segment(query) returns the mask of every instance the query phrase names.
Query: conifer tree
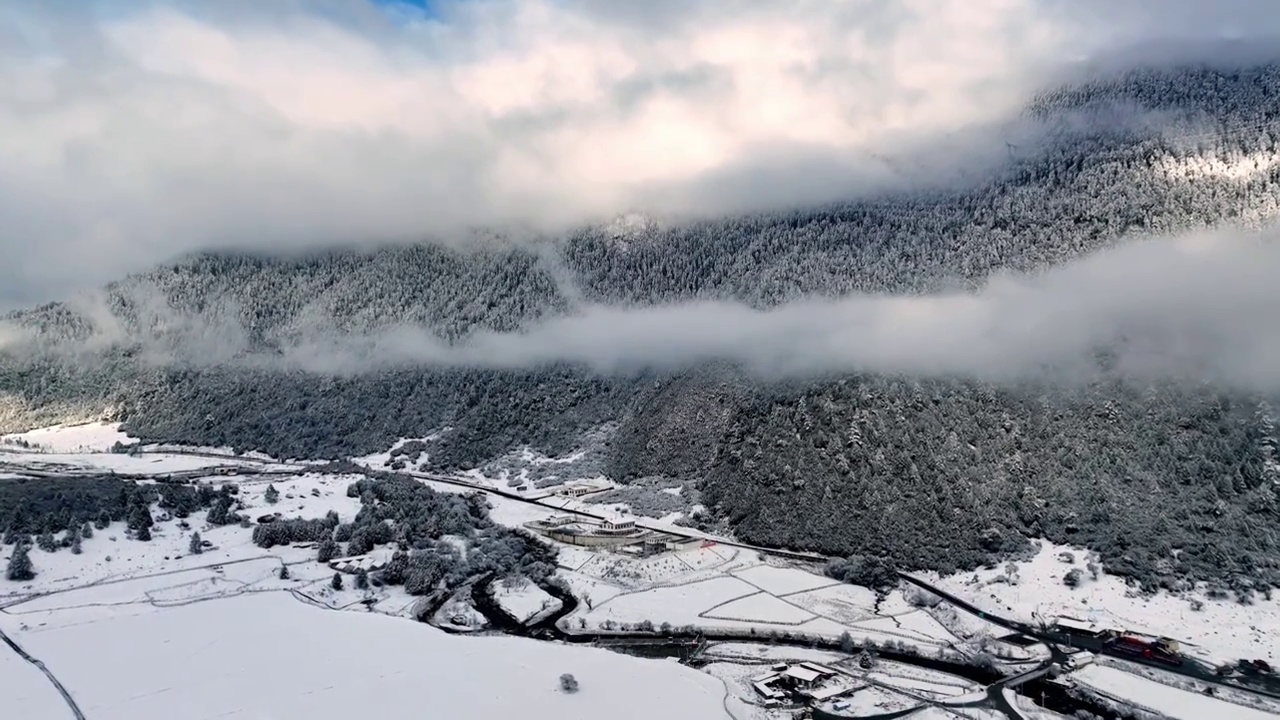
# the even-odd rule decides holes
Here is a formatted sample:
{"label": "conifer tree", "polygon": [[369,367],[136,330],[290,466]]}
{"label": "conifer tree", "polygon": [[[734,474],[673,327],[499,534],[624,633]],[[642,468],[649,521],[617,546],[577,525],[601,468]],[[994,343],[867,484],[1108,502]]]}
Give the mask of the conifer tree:
{"label": "conifer tree", "polygon": [[29,544],[19,541],[15,545],[6,570],[6,578],[11,581],[28,581],[36,577],[32,562],[29,556]]}

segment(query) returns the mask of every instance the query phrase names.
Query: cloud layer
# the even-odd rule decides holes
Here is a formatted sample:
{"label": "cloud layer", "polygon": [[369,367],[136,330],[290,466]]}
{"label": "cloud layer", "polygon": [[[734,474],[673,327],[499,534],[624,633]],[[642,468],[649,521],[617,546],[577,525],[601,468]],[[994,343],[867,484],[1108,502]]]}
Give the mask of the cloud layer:
{"label": "cloud layer", "polygon": [[835,301],[804,301],[763,312],[732,303],[697,303],[648,308],[586,306],[576,313],[515,333],[478,335],[462,346],[448,347],[416,328],[401,327],[373,336],[320,335],[270,361],[311,370],[340,372],[396,364],[437,364],[508,368],[562,361],[585,364],[604,372],[681,367],[706,360],[729,360],[767,377],[801,377],[827,373],[880,372],[1011,381],[1049,377],[1070,380],[1091,375],[1104,365],[1130,378],[1191,380],[1266,392],[1280,391],[1280,309],[1280,243],[1270,237],[1214,234],[1136,243],[1099,253],[1036,276],[1008,276],[992,279],[982,291],[917,297],[854,296]]}
{"label": "cloud layer", "polygon": [[436,18],[397,22],[362,0],[284,0],[280,2],[164,3],[134,1],[31,3],[0,0],[0,248],[0,308],[54,298],[193,249],[225,247],[284,250],[332,244],[417,239],[479,225],[560,226],[631,210],[710,213],[838,198],[938,175],[934,166],[913,175],[902,161],[925,142],[951,150],[931,156],[969,165],[999,143],[979,143],[971,133],[1012,115],[1031,90],[1063,70],[1063,61],[1165,36],[1211,38],[1236,27],[1250,34],[1276,29],[1270,4],[1243,0],[1113,3],[1100,0],[832,0],[619,3],[606,0],[477,0],[441,5]]}

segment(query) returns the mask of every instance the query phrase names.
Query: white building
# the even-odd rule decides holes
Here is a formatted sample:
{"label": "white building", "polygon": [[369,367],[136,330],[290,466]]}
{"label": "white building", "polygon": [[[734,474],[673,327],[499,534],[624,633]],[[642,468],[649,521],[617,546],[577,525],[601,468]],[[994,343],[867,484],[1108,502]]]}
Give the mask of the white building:
{"label": "white building", "polygon": [[636,532],[636,528],[635,521],[631,519],[614,519],[602,521],[597,530],[597,534],[610,535],[616,535],[631,534]]}

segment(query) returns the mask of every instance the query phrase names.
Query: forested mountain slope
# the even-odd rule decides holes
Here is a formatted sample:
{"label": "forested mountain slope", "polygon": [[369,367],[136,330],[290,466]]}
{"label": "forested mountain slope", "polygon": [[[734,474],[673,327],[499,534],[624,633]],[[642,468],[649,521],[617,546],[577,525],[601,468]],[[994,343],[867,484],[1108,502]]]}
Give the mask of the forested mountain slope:
{"label": "forested mountain slope", "polygon": [[[342,456],[383,450],[396,440],[450,427],[431,448],[430,461],[442,468],[473,468],[522,445],[557,454],[574,449],[583,433],[609,427],[605,466],[619,480],[656,476],[695,481],[745,540],[832,551],[886,555],[909,567],[963,568],[1005,556],[1034,536],[1091,545],[1111,568],[1156,585],[1211,578],[1246,588],[1280,583],[1280,517],[1274,419],[1269,398],[1207,387],[1130,381],[1100,367],[1094,378],[1034,385],[859,375],[774,383],[727,363],[614,375],[565,364],[502,370],[411,365],[327,374],[284,368],[271,359],[312,337],[360,335],[399,325],[417,326],[450,344],[482,331],[511,332],[590,303],[641,305],[721,298],[766,308],[799,298],[865,292],[915,293],[978,285],[997,270],[1035,271],[1131,237],[1224,223],[1260,224],[1280,211],[1280,66],[1228,73],[1204,68],[1139,72],[1043,95],[1026,113],[1048,129],[1038,144],[1009,149],[1009,164],[995,177],[952,191],[893,195],[838,206],[618,231],[595,227],[529,244],[491,240],[465,251],[433,244],[368,251],[342,250],[300,258],[206,255],[159,268],[108,286],[102,302],[46,306],[14,315],[16,324],[39,330],[39,343],[8,349],[0,366],[0,431],[107,413],[144,438],[262,450],[279,456]],[[1127,120],[1098,130],[1081,119],[1105,116]]]}

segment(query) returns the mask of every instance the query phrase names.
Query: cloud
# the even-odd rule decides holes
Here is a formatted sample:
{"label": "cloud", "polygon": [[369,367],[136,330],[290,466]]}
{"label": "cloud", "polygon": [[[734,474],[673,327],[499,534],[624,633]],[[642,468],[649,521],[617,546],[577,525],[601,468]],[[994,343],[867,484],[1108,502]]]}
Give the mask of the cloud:
{"label": "cloud", "polygon": [[[358,0],[283,0],[279,2],[162,3],[118,0],[106,4],[0,2],[0,248],[0,307],[51,299],[193,249],[240,247],[271,251],[449,235],[473,226],[558,227],[636,209],[665,213],[714,213],[834,199],[938,176],[937,162],[966,165],[1000,155],[982,130],[1013,115],[1033,89],[1063,70],[1063,61],[1162,37],[1214,38],[1224,30],[1256,34],[1277,29],[1270,4],[1243,0],[1115,3],[1098,0],[831,0],[620,3],[607,0],[476,0],[433,4],[432,13],[386,15]],[[913,173],[898,161],[922,147],[929,153]]]}
{"label": "cloud", "polygon": [[1271,393],[1280,387],[1280,286],[1273,280],[1280,271],[1280,244],[1270,236],[1208,234],[1128,244],[1034,276],[1005,276],[992,279],[981,291],[920,296],[852,296],[837,300],[808,300],[763,311],[732,303],[705,302],[643,308],[589,306],[518,333],[482,334],[451,348],[419,329],[400,326],[372,336],[315,335],[271,361],[331,373],[398,364],[459,365],[510,368],[553,362],[581,363],[603,372],[682,367],[709,360],[729,360],[767,377],[802,377],[832,373],[879,372],[1015,381],[1039,378],[1075,379],[1093,374],[1102,362],[1130,379],[1187,379]]}
{"label": "cloud", "polygon": [[[224,298],[208,297],[200,313],[178,312],[168,306],[161,291],[135,283],[127,300],[137,322],[127,327],[109,312],[104,295],[81,296],[68,307],[94,329],[89,338],[44,345],[45,350],[84,360],[115,343],[127,343],[144,362],[251,367],[346,375],[397,367],[469,367],[518,370],[554,363],[577,364],[605,374],[653,369],[678,370],[709,361],[729,361],[767,380],[865,372],[932,377],[964,377],[1003,383],[1036,380],[1074,382],[1095,377],[1101,367],[1137,381],[1179,380],[1268,393],[1280,390],[1280,286],[1280,228],[1256,235],[1227,231],[1130,242],[1033,275],[1000,274],[975,291],[922,295],[852,295],[837,299],[806,299],[763,310],[732,302],[687,302],[663,306],[625,307],[578,302],[569,312],[509,333],[482,332],[450,344],[421,326],[397,324],[361,331],[346,331],[321,311],[307,311],[279,333],[258,340],[242,323],[240,308]],[[0,352],[19,354],[33,338],[26,329],[0,324]]]}

